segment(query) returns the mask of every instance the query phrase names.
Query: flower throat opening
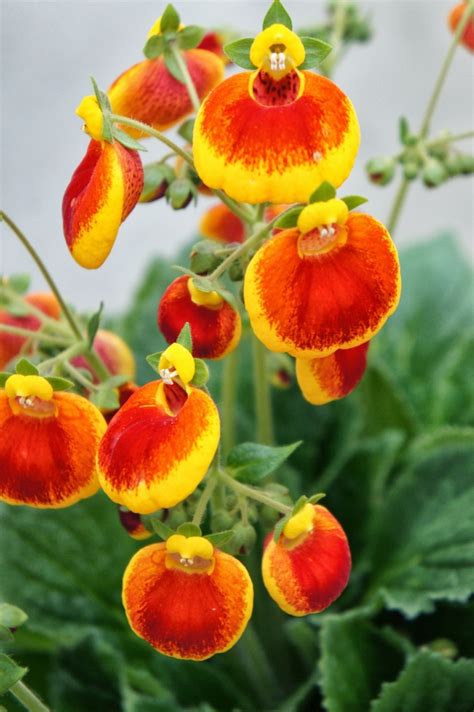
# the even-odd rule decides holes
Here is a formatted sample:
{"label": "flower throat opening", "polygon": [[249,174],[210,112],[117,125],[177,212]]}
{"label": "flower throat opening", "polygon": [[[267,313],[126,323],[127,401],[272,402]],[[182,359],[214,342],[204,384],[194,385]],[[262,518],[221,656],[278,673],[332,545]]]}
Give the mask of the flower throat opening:
{"label": "flower throat opening", "polygon": [[274,78],[270,73],[261,69],[254,78],[252,86],[252,92],[255,100],[262,105],[270,107],[284,106],[293,103],[299,97],[300,91],[301,80],[297,71],[293,69],[279,79]]}

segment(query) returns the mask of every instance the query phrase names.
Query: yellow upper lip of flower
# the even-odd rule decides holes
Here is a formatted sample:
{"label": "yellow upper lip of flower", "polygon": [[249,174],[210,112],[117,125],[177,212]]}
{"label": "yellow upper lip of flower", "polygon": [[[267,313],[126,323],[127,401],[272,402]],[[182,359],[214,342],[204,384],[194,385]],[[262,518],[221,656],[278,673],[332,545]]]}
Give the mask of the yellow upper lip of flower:
{"label": "yellow upper lip of flower", "polygon": [[50,383],[43,377],[36,375],[30,375],[12,374],[7,380],[5,384],[5,390],[8,397],[13,398],[17,397],[26,399],[31,398],[38,398],[44,401],[48,401],[52,399],[53,395],[53,389]]}
{"label": "yellow upper lip of flower", "polygon": [[250,60],[256,67],[265,69],[271,73],[276,78],[280,78],[296,67],[303,63],[305,58],[305,50],[302,42],[298,35],[290,30],[285,26],[281,24],[274,24],[267,28],[257,35],[252,44],[250,50]]}
{"label": "yellow upper lip of flower", "polygon": [[159,373],[164,382],[170,384],[177,377],[181,380],[182,384],[187,385],[192,381],[195,373],[195,364],[193,356],[188,349],[178,343],[172,343],[162,354],[159,363]]}
{"label": "yellow upper lip of flower", "polygon": [[90,95],[83,98],[76,110],[76,114],[84,120],[84,129],[94,140],[103,141],[103,116],[96,97],[94,95]]}
{"label": "yellow upper lip of flower", "polygon": [[313,203],[305,207],[299,215],[297,225],[300,232],[304,234],[314,229],[333,224],[343,225],[346,221],[349,213],[347,206],[342,200],[335,198],[326,201]]}
{"label": "yellow upper lip of flower", "polygon": [[292,540],[297,538],[303,534],[308,533],[312,530],[314,525],[315,511],[313,505],[307,503],[294,515],[290,518],[283,529],[283,533],[286,538]]}

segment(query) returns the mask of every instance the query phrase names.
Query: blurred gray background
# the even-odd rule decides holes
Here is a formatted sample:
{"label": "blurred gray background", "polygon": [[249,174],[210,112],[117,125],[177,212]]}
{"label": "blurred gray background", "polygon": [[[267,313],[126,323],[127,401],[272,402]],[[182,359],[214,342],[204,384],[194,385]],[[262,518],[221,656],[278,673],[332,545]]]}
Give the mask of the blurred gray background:
{"label": "blurred gray background", "polygon": [[[99,1],[44,1],[2,0],[2,89],[1,96],[2,168],[1,205],[28,235],[52,272],[66,298],[82,310],[95,308],[102,299],[110,313],[124,309],[147,264],[157,253],[171,255],[195,233],[199,216],[214,201],[202,198],[197,207],[174,213],[163,201],[137,207],[121,228],[112,253],[101,270],[87,271],[77,266],[70,256],[62,236],[61,199],[72,174],[85,153],[88,142],[73,111],[83,95],[92,93],[88,77],[92,74],[104,90],[119,73],[141,59],[141,50],[150,26],[161,13],[167,2]],[[357,110],[362,130],[362,144],[355,169],[344,186],[344,194],[364,194],[370,199],[369,212],[386,221],[397,183],[381,189],[367,182],[363,164],[373,155],[398,151],[398,117],[405,114],[417,128],[451,38],[445,19],[455,0],[381,0],[362,3],[373,18],[375,37],[370,43],[352,48],[336,70],[335,80],[351,98]],[[413,185],[395,237],[399,245],[430,237],[438,231],[454,231],[464,251],[472,256],[473,212],[472,180],[459,177],[437,190],[426,190],[420,184]],[[432,125],[433,132],[447,128],[456,133],[473,128],[473,57],[461,47],[457,52]],[[175,3],[185,23],[209,27],[232,26],[247,36],[257,33],[269,1],[219,0],[214,1],[188,0]],[[32,272],[34,289],[45,286],[28,255],[3,226],[0,238],[0,262],[2,272]],[[325,19],[323,1],[285,0],[297,28]],[[163,152],[150,140],[146,162]]]}

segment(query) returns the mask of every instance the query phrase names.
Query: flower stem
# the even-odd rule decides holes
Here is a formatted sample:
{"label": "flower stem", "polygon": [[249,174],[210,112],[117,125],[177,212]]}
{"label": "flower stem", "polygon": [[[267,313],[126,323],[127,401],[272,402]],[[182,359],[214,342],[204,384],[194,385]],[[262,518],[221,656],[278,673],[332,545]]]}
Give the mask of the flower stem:
{"label": "flower stem", "polygon": [[63,313],[70,326],[71,330],[78,339],[82,340],[82,335],[79,326],[63,299],[52,277],[38,254],[24,234],[8,215],[4,212],[0,210],[0,219],[4,221],[22,243],[33,259],[49,286],[61,307]]}
{"label": "flower stem", "polygon": [[257,442],[264,444],[273,444],[273,437],[272,410],[270,384],[267,375],[266,361],[267,359],[267,352],[265,347],[253,333],[252,336],[253,371],[254,381],[255,410],[257,430]]}
{"label": "flower stem", "polygon": [[63,351],[55,356],[43,362],[38,365],[39,370],[42,371],[48,370],[60,363],[76,356],[84,353],[87,349],[87,345],[84,341],[80,341],[73,344]]}
{"label": "flower stem", "polygon": [[21,681],[19,681],[12,686],[9,691],[29,712],[50,712],[49,708],[42,702],[36,694]]}
{"label": "flower stem", "polygon": [[215,470],[212,470],[208,476],[208,480],[199,500],[192,520],[192,524],[200,525],[205,514],[208,505],[218,481]]}
{"label": "flower stem", "polygon": [[321,66],[324,72],[325,76],[329,77],[331,76],[340,57],[343,38],[347,20],[347,4],[346,0],[337,0],[334,12],[334,21],[333,28],[329,42],[332,47],[332,51]]}
{"label": "flower stem", "polygon": [[70,328],[65,324],[57,319],[50,317],[33,304],[25,299],[24,297],[18,294],[8,287],[8,282],[6,278],[4,278],[4,282],[0,286],[0,292],[10,301],[19,305],[39,320],[44,327],[49,329],[58,334],[60,333],[66,336],[70,336]]}
{"label": "flower stem", "polygon": [[[452,41],[442,65],[422,120],[419,136],[420,140],[426,138],[429,130],[431,120],[447,75],[450,68],[460,38],[474,9],[474,4],[473,0],[469,0],[464,13],[455,31]],[[405,202],[409,187],[409,181],[405,178],[403,178],[394,199],[387,225],[389,232],[393,233],[397,224],[403,206]],[[466,137],[461,134],[461,138]]]}
{"label": "flower stem", "polygon": [[72,341],[63,338],[50,335],[44,333],[39,330],[32,330],[4,324],[0,324],[0,332],[3,332],[34,339],[34,340],[53,345],[62,346],[68,346]]}
{"label": "flower stem", "polygon": [[224,458],[235,445],[235,419],[238,365],[237,348],[224,359],[223,372],[221,384],[222,431],[222,447]]}
{"label": "flower stem", "polygon": [[223,470],[219,470],[218,474],[221,480],[231,489],[232,489],[237,493],[266,505],[278,511],[283,514],[286,514],[292,510],[292,507],[283,504],[275,500],[261,490],[237,481]]}
{"label": "flower stem", "polygon": [[76,368],[70,363],[66,361],[63,364],[63,368],[79,383],[88,390],[99,390],[98,386],[91,381],[87,378]]}
{"label": "flower stem", "polygon": [[186,86],[194,111],[198,113],[201,103],[194,84],[186,64],[179,48],[176,43],[172,42],[169,46],[179,68],[182,75],[182,83]]}

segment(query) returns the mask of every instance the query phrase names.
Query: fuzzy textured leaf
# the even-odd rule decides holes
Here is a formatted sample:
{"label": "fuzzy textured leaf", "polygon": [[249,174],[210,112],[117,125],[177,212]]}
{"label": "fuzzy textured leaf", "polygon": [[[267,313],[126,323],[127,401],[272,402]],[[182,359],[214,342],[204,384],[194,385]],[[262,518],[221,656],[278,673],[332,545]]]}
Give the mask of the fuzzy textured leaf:
{"label": "fuzzy textured leaf", "polygon": [[242,482],[253,484],[257,483],[266,476],[276,470],[299,446],[302,442],[297,442],[286,446],[274,447],[262,445],[255,443],[243,443],[233,448],[230,452],[227,459],[227,467],[234,478]]}

